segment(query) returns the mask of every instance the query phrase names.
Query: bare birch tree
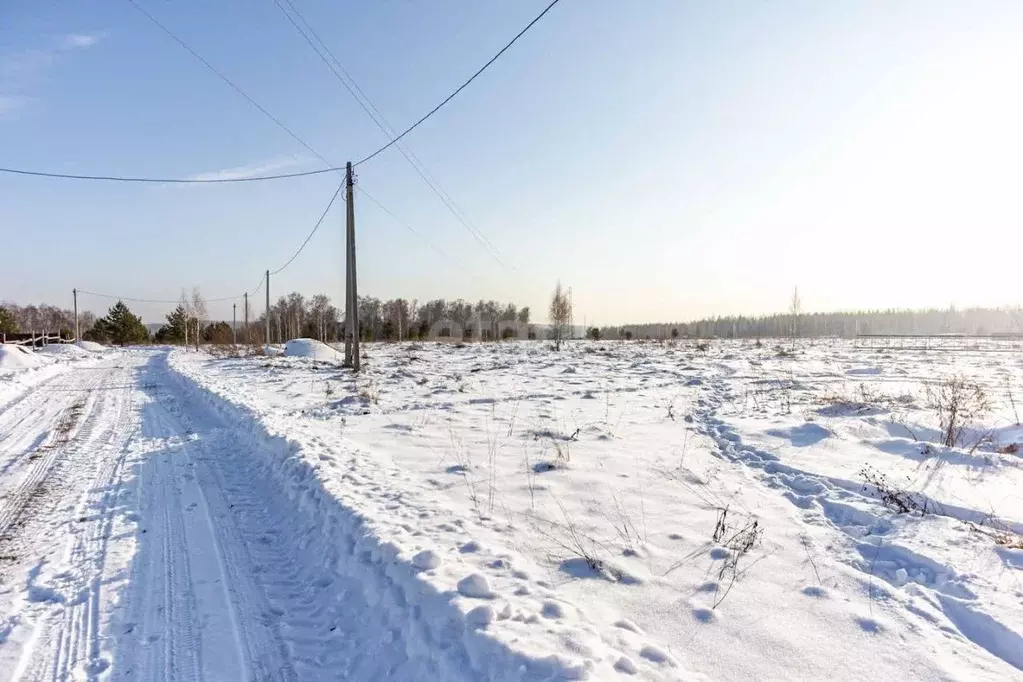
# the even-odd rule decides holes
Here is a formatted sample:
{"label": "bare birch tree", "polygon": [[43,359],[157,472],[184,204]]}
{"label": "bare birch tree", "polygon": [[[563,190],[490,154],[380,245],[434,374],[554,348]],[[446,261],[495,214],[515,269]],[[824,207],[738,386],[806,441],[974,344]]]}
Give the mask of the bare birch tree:
{"label": "bare birch tree", "polygon": [[569,332],[569,327],[572,316],[572,305],[568,293],[563,289],[559,279],[552,297],[549,309],[549,319],[551,326],[550,334],[555,343],[555,350],[560,350],[562,341]]}
{"label": "bare birch tree", "polygon": [[201,331],[207,319],[208,315],[206,303],[198,287],[193,287],[190,303],[191,309],[191,314],[194,324],[193,330],[194,334],[196,351],[198,350],[201,337]]}

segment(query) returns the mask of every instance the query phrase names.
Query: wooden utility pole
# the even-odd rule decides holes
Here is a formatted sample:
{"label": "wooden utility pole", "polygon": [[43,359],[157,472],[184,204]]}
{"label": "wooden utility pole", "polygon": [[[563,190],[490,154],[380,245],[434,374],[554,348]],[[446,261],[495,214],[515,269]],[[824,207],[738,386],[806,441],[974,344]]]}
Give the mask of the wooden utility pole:
{"label": "wooden utility pole", "polygon": [[266,308],[265,319],[265,344],[269,346],[270,340],[270,279],[269,281],[270,271],[266,270],[266,289],[265,304]]}
{"label": "wooden utility pole", "polygon": [[248,296],[247,291],[244,295],[244,308],[243,312],[244,320],[244,341],[247,345],[249,342],[249,309]]}
{"label": "wooden utility pole", "polygon": [[80,334],[79,320],[77,300],[77,290],[76,287],[73,291],[73,298],[75,329],[75,342],[77,343],[81,341]]}
{"label": "wooden utility pole", "polygon": [[354,194],[353,190],[354,184],[352,163],[348,162],[346,166],[346,202],[347,206],[346,217],[346,327],[345,364],[350,367],[356,372],[360,371],[361,361],[359,342],[358,304],[355,235]]}
{"label": "wooden utility pole", "polygon": [[237,345],[237,339],[236,316],[236,303],[232,303],[232,341],[233,345]]}

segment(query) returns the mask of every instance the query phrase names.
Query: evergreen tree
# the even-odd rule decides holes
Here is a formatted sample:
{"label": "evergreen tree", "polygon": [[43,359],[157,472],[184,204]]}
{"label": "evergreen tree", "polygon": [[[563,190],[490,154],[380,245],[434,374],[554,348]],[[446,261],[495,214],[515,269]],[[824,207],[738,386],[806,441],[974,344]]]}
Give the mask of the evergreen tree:
{"label": "evergreen tree", "polygon": [[166,316],[167,323],[156,332],[155,341],[159,343],[164,343],[177,344],[184,343],[186,338],[186,326],[190,320],[184,305],[180,304],[171,313]]}
{"label": "evergreen tree", "polygon": [[131,345],[149,342],[149,333],[139,317],[133,314],[130,310],[122,301],[118,301],[114,306],[109,309],[106,317],[98,319],[89,334],[90,339],[120,345]]}
{"label": "evergreen tree", "polygon": [[4,307],[0,307],[0,333],[18,333],[20,330],[17,320],[11,311]]}
{"label": "evergreen tree", "polygon": [[226,322],[209,323],[202,331],[201,337],[204,342],[222,345],[231,343],[233,335],[231,325]]}

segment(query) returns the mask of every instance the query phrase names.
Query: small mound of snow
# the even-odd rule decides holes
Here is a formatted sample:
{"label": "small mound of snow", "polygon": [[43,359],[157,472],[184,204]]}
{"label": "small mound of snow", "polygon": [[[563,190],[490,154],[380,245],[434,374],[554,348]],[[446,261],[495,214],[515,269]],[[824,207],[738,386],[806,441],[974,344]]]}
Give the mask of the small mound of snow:
{"label": "small mound of snow", "polygon": [[288,341],[285,345],[283,354],[288,357],[300,357],[309,358],[320,361],[339,362],[343,361],[343,356],[331,347],[319,341],[313,339],[303,338]]}
{"label": "small mound of snow", "polygon": [[435,552],[431,550],[425,550],[418,553],[413,557],[412,562],[415,567],[424,570],[429,570],[437,568],[441,562],[439,555]]}
{"label": "small mound of snow", "polygon": [[71,359],[84,357],[88,356],[89,352],[73,344],[49,344],[37,350],[37,353],[60,358]]}
{"label": "small mound of snow", "polygon": [[0,344],[0,369],[7,370],[17,370],[33,368],[46,364],[49,358],[41,357],[32,351],[21,346],[12,344]]}
{"label": "small mound of snow", "polygon": [[768,430],[766,433],[771,436],[790,440],[793,446],[800,447],[806,447],[814,445],[834,435],[831,431],[817,424],[808,422],[801,425],[789,428],[775,429]]}
{"label": "small mound of snow", "polygon": [[467,576],[458,582],[457,587],[458,592],[464,596],[472,598],[488,599],[492,598],[496,595],[491,588],[487,579],[483,574],[475,573]]}
{"label": "small mound of snow", "polygon": [[472,627],[486,627],[495,620],[496,614],[493,608],[489,605],[482,605],[474,608],[466,614],[467,623]]}
{"label": "small mound of snow", "polygon": [[85,351],[98,352],[105,350],[104,346],[98,343],[85,340],[77,342],[77,346]]}

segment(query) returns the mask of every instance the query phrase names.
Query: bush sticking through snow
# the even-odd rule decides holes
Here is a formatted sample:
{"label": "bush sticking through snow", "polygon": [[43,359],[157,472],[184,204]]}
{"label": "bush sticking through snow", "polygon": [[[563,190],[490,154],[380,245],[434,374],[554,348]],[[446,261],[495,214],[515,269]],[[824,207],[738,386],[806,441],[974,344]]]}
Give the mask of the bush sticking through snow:
{"label": "bush sticking through snow", "polygon": [[987,395],[981,386],[961,375],[955,375],[937,384],[927,386],[928,406],[936,412],[942,434],[942,444],[948,447],[966,446],[966,439],[971,439],[970,448],[974,449],[984,442],[985,438],[983,434],[973,438],[969,436],[972,430],[971,426],[989,412],[990,405]]}

